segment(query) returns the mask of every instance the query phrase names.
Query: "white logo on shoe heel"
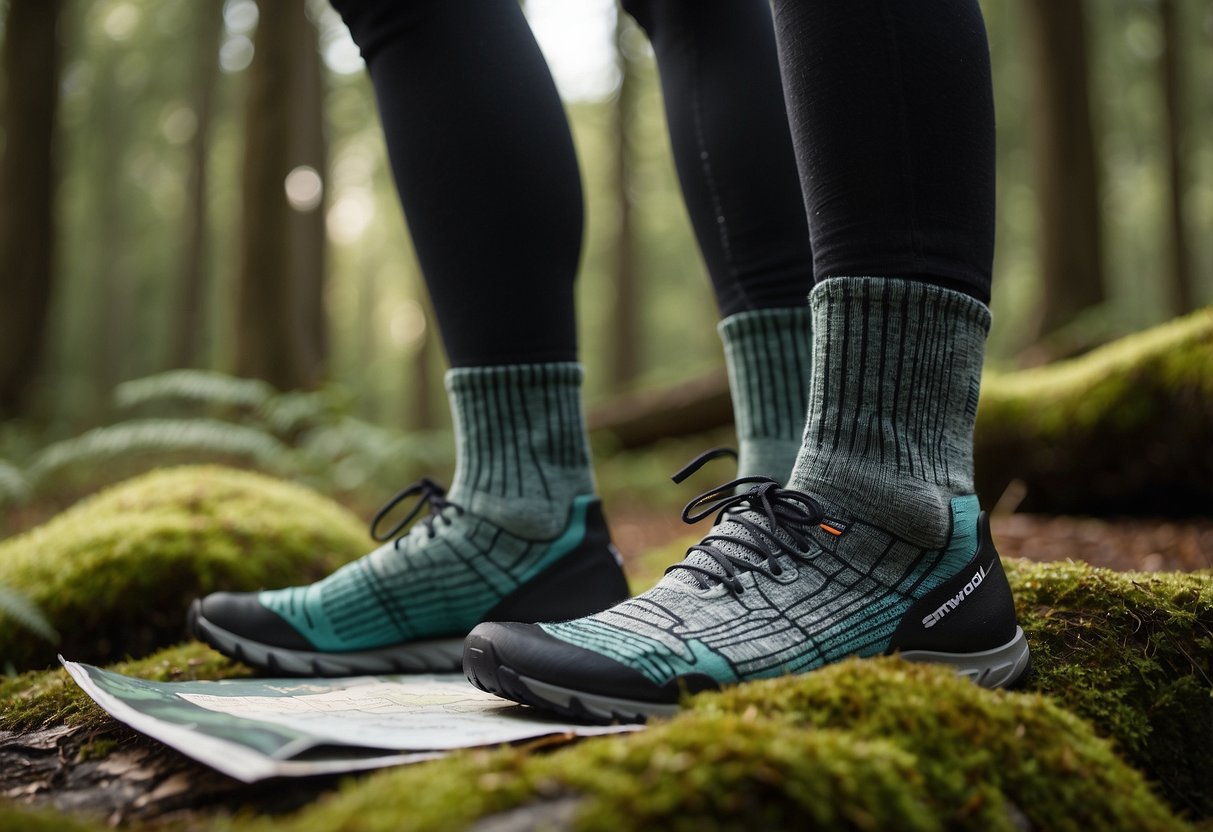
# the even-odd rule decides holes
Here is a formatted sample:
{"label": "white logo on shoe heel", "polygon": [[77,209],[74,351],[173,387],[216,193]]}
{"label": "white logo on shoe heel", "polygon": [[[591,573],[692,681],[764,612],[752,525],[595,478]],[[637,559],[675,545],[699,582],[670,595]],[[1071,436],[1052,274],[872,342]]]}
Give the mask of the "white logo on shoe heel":
{"label": "white logo on shoe heel", "polygon": [[987,573],[987,569],[993,566],[993,560],[987,567],[980,567],[978,572],[964,586],[954,597],[948,599],[932,613],[922,619],[923,629],[929,629],[941,620],[949,613],[954,610],[973,592],[982,584]]}

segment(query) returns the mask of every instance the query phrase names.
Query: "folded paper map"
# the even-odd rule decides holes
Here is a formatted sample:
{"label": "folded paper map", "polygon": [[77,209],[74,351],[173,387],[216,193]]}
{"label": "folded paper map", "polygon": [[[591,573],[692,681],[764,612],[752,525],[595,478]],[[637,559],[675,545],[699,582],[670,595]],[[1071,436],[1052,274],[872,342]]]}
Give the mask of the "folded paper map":
{"label": "folded paper map", "polygon": [[475,689],[459,674],[322,679],[252,679],[164,683],[139,679],[60,659],[79,686],[116,720],[244,783],[279,776],[297,776],[354,771],[432,759],[454,749],[487,746],[555,735],[586,736],[634,730],[637,726],[589,726],[566,723]]}

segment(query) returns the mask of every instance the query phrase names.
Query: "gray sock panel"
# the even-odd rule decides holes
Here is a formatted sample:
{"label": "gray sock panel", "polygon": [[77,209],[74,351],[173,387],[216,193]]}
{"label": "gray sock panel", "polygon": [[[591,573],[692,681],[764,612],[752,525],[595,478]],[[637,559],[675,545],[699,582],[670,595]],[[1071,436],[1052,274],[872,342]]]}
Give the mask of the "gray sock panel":
{"label": "gray sock panel", "polygon": [[449,495],[453,501],[515,534],[533,539],[552,539],[564,529],[573,497],[595,493],[580,393],[583,370],[577,363],[551,363],[450,369],[445,378],[452,411],[457,449],[457,465]]}
{"label": "gray sock panel", "polygon": [[718,330],[724,346],[739,447],[739,476],[764,475],[783,483],[787,481],[800,446],[809,394],[812,356],[811,311],[806,307],[761,309],[734,314],[720,322]]}
{"label": "gray sock panel", "polygon": [[832,512],[865,520],[927,549],[943,546],[950,531],[950,498],[973,492],[972,433],[978,400],[985,339],[991,322],[988,307],[967,295],[918,281],[887,278],[841,277],[820,282],[810,294],[814,333],[814,369],[808,419],[790,485],[820,498]]}

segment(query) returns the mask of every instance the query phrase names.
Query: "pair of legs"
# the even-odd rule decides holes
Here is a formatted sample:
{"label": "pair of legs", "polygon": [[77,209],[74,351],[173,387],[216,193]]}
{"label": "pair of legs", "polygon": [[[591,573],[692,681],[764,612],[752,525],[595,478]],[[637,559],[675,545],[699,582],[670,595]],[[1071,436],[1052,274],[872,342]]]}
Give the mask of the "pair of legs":
{"label": "pair of legs", "polygon": [[[993,230],[993,112],[987,48],[977,0],[922,5],[906,0],[775,2],[773,20],[766,0],[633,0],[625,4],[654,42],[680,181],[720,308],[742,456],[740,481],[706,495],[704,505],[721,511],[712,533],[651,592],[596,615],[624,594],[596,502],[581,414],[572,284],[581,244],[581,190],[569,129],[549,73],[515,0],[334,0],[369,63],[397,183],[453,369],[448,376],[459,462],[449,497],[430,484],[415,490],[432,508],[426,523],[317,585],[254,596],[210,598],[197,612],[209,641],[290,670],[327,672],[441,664],[477,621],[568,621],[559,625],[486,625],[471,635],[465,666],[474,682],[520,700],[602,716],[641,714],[669,704],[681,689],[811,668],[844,656],[896,649],[958,656],[1015,648],[992,684],[1010,682],[1026,662],[992,546],[982,535],[972,486],[971,435],[986,331]],[[982,587],[998,620],[974,640],[966,606],[939,604]]]}

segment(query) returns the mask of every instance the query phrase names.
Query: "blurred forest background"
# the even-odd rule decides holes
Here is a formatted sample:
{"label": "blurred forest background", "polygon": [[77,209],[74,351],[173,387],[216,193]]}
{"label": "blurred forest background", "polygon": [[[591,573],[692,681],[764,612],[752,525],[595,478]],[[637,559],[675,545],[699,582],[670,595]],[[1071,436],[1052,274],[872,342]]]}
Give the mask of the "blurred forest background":
{"label": "blurred forest background", "polygon": [[[0,118],[0,504],[115,477],[147,459],[248,460],[341,493],[381,492],[450,463],[442,354],[389,172],[372,93],[356,48],[335,12],[321,0],[0,0],[3,55]],[[1213,0],[990,0],[984,4],[992,49],[998,121],[998,227],[990,366],[1009,369],[1065,357],[1211,302],[1213,292]],[[588,227],[578,292],[590,411],[625,394],[719,374],[723,365],[714,305],[673,172],[654,63],[644,35],[607,0],[530,0],[526,7],[567,103],[586,185]],[[620,477],[660,483],[664,458]]]}

